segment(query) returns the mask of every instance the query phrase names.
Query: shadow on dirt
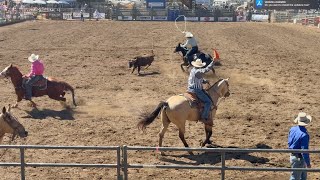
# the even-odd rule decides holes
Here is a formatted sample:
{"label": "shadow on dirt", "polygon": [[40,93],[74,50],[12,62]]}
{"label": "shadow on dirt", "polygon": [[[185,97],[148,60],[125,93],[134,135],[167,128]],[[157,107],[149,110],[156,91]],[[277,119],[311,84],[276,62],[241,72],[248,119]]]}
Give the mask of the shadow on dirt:
{"label": "shadow on dirt", "polygon": [[161,73],[157,72],[144,72],[142,73],[138,76],[144,77],[145,76],[154,75],[158,75]]}
{"label": "shadow on dirt", "polygon": [[30,111],[25,111],[28,115],[22,118],[44,119],[48,118],[46,117],[51,117],[55,119],[62,120],[74,120],[75,118],[73,117],[74,113],[75,112],[71,109],[64,109],[60,111],[58,111],[47,109],[42,109],[40,110],[36,108],[35,108]]}
{"label": "shadow on dirt", "polygon": [[[199,154],[191,155],[166,155],[161,157],[160,160],[171,163],[175,164],[188,165],[195,165],[208,164],[213,165],[219,163],[221,163],[221,153],[217,152],[200,152]],[[247,161],[254,164],[256,163],[260,164],[264,164],[270,161],[269,160],[268,158],[254,156],[249,153],[245,152],[234,152],[232,153],[226,153],[226,157],[225,158],[226,160],[239,159]],[[269,146],[264,144],[258,144],[254,147],[250,148],[251,149],[273,149]],[[240,148],[238,147],[230,146],[226,147],[218,146],[219,145],[214,145],[210,148]],[[185,158],[193,161],[195,162],[186,162],[175,159],[177,158]]]}

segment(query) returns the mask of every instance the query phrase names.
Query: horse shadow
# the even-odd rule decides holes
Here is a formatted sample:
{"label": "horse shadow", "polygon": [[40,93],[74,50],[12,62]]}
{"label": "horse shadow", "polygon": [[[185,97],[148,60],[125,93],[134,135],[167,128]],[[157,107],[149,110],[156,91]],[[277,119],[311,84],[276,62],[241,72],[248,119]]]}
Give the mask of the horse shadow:
{"label": "horse shadow", "polygon": [[34,119],[40,119],[40,120],[48,118],[46,117],[51,117],[55,119],[62,120],[75,120],[74,116],[73,118],[74,113],[73,109],[70,108],[61,110],[62,111],[58,111],[47,109],[42,109],[40,110],[36,108],[34,108],[30,111],[25,110],[25,111],[28,115],[21,118],[30,118],[30,117]]}
{"label": "horse shadow", "polygon": [[158,75],[161,73],[157,72],[153,71],[154,72],[144,72],[139,74],[139,76],[144,77],[145,76],[154,75]]}
{"label": "horse shadow", "polygon": [[[221,153],[219,152],[204,152],[199,154],[191,155],[166,155],[161,157],[160,160],[170,163],[174,164],[187,165],[199,165],[208,164],[213,165],[219,163],[221,163]],[[270,160],[267,158],[254,156],[247,152],[233,152],[231,153],[226,153],[225,160],[239,159],[243,160],[248,161],[252,163],[266,164]],[[251,149],[273,149],[269,146],[264,144],[257,144],[256,146]],[[224,147],[216,145],[212,145],[211,148],[240,148],[238,147],[231,146],[225,147]],[[185,158],[190,160],[194,162],[187,162],[178,160],[175,158]],[[172,158],[168,157],[173,157],[173,160]]]}

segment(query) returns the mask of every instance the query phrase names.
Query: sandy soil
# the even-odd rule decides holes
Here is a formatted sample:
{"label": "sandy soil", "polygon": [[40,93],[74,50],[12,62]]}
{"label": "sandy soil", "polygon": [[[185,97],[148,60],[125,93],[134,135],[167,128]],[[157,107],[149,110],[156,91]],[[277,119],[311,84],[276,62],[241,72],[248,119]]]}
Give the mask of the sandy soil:
{"label": "sandy soil", "polygon": [[[1,70],[11,63],[18,66],[23,73],[27,73],[30,65],[26,58],[32,53],[39,54],[46,66],[45,75],[56,77],[71,84],[75,89],[78,107],[68,111],[57,102],[46,97],[35,98],[39,110],[31,109],[24,100],[13,112],[30,133],[26,140],[17,139],[13,144],[50,145],[90,145],[97,146],[122,145],[157,146],[160,123],[159,119],[149,126],[146,133],[139,132],[136,126],[140,112],[153,109],[160,101],[185,91],[187,83],[187,75],[180,70],[181,57],[172,52],[177,43],[184,41],[184,37],[175,27],[174,22],[141,22],[87,21],[83,23],[72,21],[38,21],[17,24],[0,28],[0,65]],[[213,137],[214,144],[223,147],[250,148],[287,148],[287,134],[290,127],[294,125],[292,119],[300,110],[309,113],[316,118],[308,129],[311,137],[310,149],[319,149],[320,126],[317,120],[320,115],[319,104],[320,33],[318,29],[289,24],[245,23],[187,23],[187,30],[192,31],[199,41],[200,49],[211,54],[214,47],[220,54],[223,67],[216,70],[218,77],[230,77],[231,97],[220,103],[215,121]],[[115,152],[62,150],[26,150],[26,162],[71,162],[94,163],[116,163]],[[171,152],[162,157],[155,152],[138,152],[134,151],[129,154],[129,163],[161,164],[220,165],[219,155],[199,153],[192,157],[183,152]],[[26,179],[116,179],[116,169],[82,168],[26,168]],[[220,179],[220,172],[204,170],[148,169],[129,169],[129,179]],[[265,153],[237,154],[227,155],[226,165],[254,167],[290,167],[288,154],[277,153],[271,154]],[[151,52],[153,40],[156,61],[140,76],[130,73],[126,62],[132,57]],[[238,180],[273,179],[288,179],[290,173],[278,172],[252,172],[226,171],[226,179]],[[199,147],[199,141],[204,139],[204,130],[200,123],[191,122],[186,125],[186,139],[191,147]],[[1,106],[15,103],[16,98],[13,86],[9,80],[0,79]],[[176,126],[171,125],[164,139],[164,146],[184,146],[179,139]],[[0,167],[1,179],[12,180],[19,179],[19,168]],[[19,153],[15,150],[9,150],[0,160],[7,162],[19,161]],[[313,168],[319,168],[320,164],[319,154],[311,154]],[[319,179],[320,173],[309,173],[310,179]],[[218,80],[209,73],[207,78],[213,81]],[[8,135],[1,144],[9,144]],[[71,101],[71,94],[66,97]]]}

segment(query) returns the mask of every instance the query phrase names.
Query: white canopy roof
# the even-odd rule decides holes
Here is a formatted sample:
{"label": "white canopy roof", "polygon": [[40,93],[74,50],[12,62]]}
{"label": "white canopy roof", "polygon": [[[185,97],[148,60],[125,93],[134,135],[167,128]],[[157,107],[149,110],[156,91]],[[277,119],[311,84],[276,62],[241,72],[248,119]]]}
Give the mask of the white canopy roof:
{"label": "white canopy roof", "polygon": [[59,4],[59,2],[54,0],[49,0],[45,3],[50,4]]}
{"label": "white canopy roof", "polygon": [[42,0],[34,0],[33,3],[34,4],[46,4],[46,2]]}
{"label": "white canopy roof", "polygon": [[64,0],[61,0],[57,2],[60,4],[70,4],[68,2]]}
{"label": "white canopy roof", "polygon": [[35,2],[32,0],[22,0],[22,3],[29,4],[33,4]]}

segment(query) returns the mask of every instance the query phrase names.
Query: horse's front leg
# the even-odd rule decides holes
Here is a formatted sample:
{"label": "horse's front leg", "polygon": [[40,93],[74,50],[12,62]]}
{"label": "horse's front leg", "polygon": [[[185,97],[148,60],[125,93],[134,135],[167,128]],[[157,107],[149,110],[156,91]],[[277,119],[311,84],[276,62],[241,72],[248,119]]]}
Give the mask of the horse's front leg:
{"label": "horse's front leg", "polygon": [[22,96],[17,95],[19,96],[17,96],[17,100],[16,103],[11,107],[13,108],[17,108],[18,106],[18,101],[19,103],[22,99]]}
{"label": "horse's front leg", "polygon": [[206,138],[201,145],[201,147],[203,147],[207,144],[212,144],[212,141],[211,143],[210,139],[212,135],[212,125],[205,125],[205,130]]}
{"label": "horse's front leg", "polygon": [[180,65],[183,72],[185,72],[184,68],[182,67],[185,66],[185,63],[183,63]]}
{"label": "horse's front leg", "polygon": [[30,106],[35,108],[37,106],[35,102],[31,100],[29,100],[30,104]]}

